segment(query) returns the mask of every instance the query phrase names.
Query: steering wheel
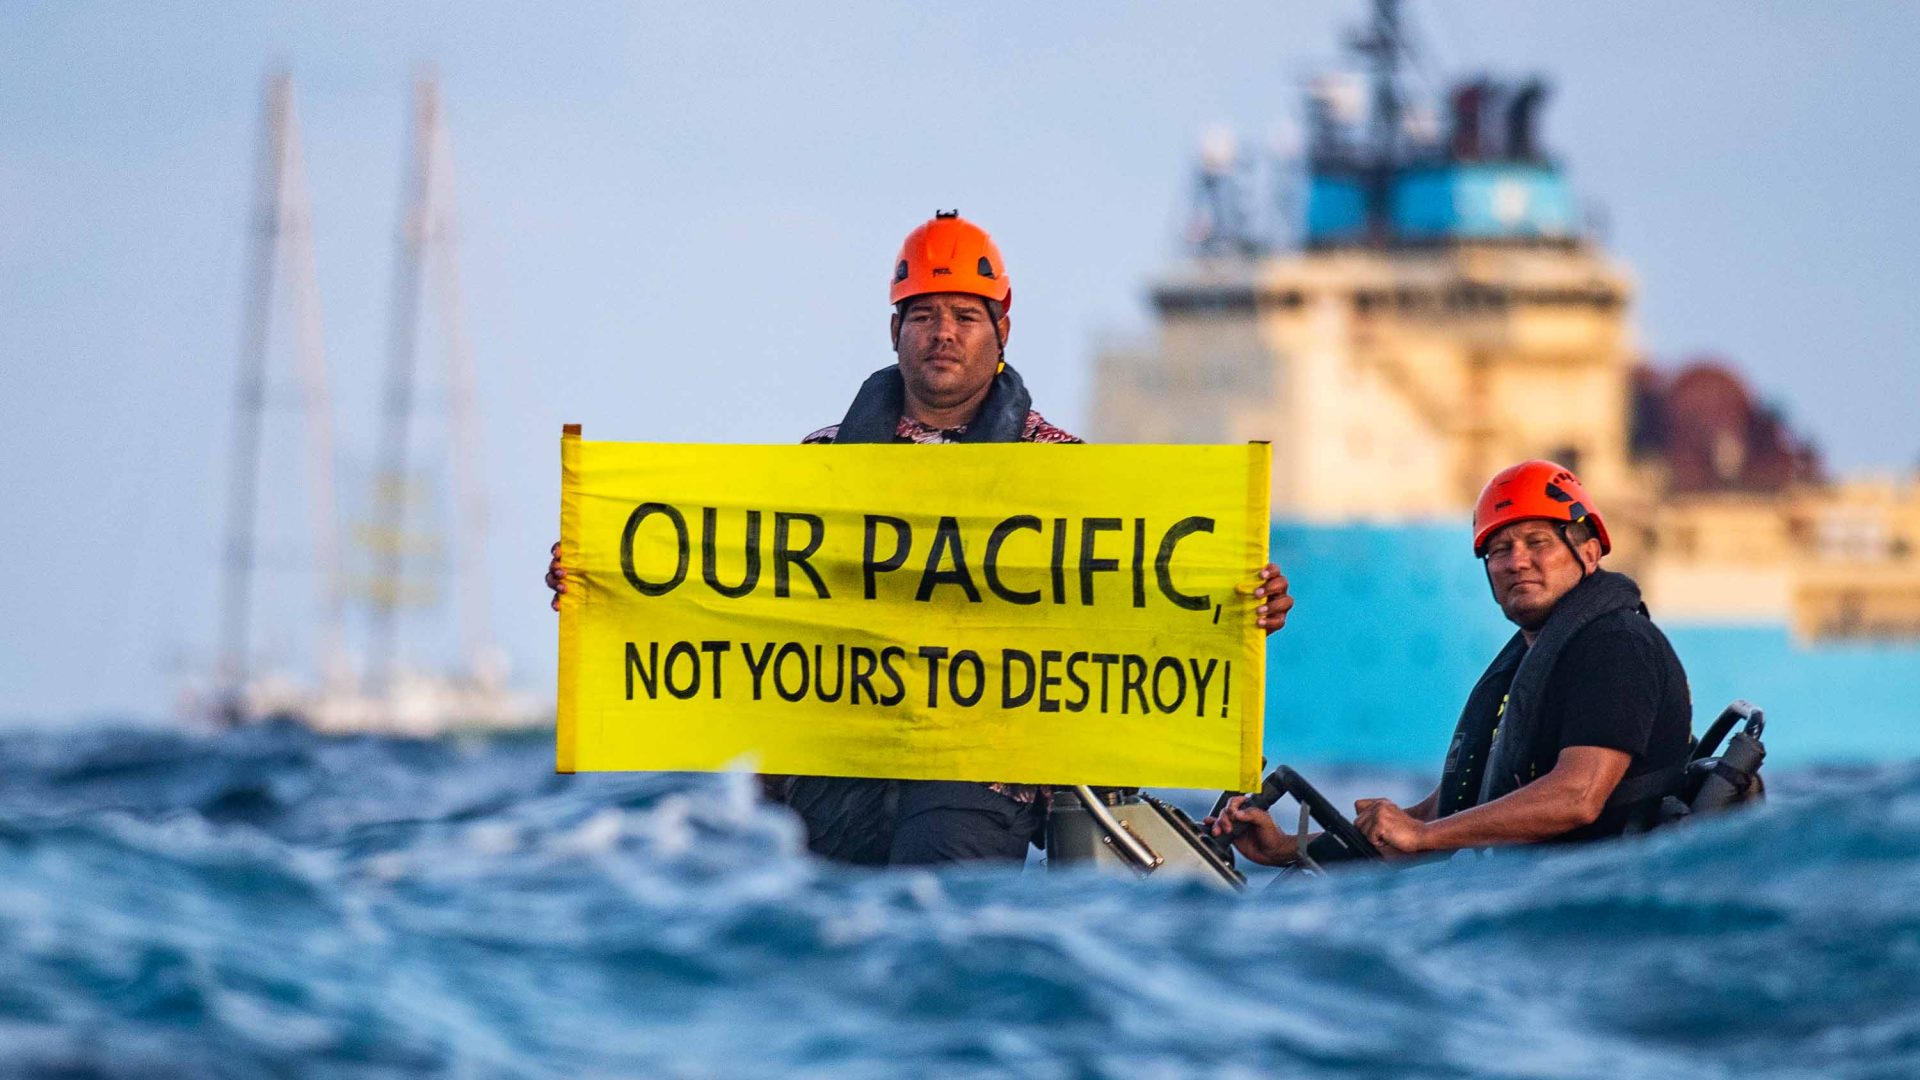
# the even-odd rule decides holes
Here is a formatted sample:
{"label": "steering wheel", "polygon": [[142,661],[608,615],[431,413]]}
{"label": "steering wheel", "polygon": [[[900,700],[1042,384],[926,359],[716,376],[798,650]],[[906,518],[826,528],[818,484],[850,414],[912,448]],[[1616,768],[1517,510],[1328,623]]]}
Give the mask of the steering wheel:
{"label": "steering wheel", "polygon": [[1282,765],[1269,774],[1260,791],[1249,798],[1247,805],[1266,811],[1283,795],[1289,795],[1307,809],[1310,817],[1353,858],[1378,860],[1383,857],[1380,851],[1357,827],[1314,787],[1290,767]]}

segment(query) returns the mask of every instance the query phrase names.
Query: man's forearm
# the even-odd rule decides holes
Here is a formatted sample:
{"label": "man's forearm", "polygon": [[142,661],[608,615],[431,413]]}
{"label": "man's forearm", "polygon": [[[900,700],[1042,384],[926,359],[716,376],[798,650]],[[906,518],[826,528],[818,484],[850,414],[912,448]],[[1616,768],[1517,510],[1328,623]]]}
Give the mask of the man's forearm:
{"label": "man's forearm", "polygon": [[1421,831],[1423,848],[1436,851],[1544,841],[1590,823],[1594,818],[1582,786],[1550,775],[1493,801],[1429,823]]}

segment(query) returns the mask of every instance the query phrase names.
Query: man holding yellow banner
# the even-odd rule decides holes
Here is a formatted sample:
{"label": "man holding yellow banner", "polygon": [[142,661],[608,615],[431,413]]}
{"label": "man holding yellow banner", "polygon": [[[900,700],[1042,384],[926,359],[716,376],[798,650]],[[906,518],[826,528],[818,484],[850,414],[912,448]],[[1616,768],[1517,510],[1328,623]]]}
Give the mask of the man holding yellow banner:
{"label": "man holding yellow banner", "polygon": [[[979,227],[945,212],[909,234],[893,270],[891,335],[899,362],[867,379],[841,424],[811,434],[806,443],[866,444],[821,457],[797,448],[648,446],[563,440],[563,524],[547,576],[562,623],[558,767],[572,769],[720,769],[749,757],[771,773],[768,790],[801,814],[813,852],[868,866],[1021,859],[1043,823],[1046,783],[1254,787],[1259,763],[1263,643],[1292,607],[1285,580],[1266,559],[1266,447],[1085,448],[1034,462],[1026,448],[980,444],[1081,441],[1043,421],[1004,355],[1012,290],[997,248]],[[934,456],[885,444],[964,444]]]}

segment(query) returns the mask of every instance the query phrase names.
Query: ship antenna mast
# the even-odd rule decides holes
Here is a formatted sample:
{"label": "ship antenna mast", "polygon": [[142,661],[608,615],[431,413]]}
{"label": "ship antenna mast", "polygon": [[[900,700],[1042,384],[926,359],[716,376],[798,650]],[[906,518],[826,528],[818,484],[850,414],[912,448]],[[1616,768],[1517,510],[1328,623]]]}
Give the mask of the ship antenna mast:
{"label": "ship antenna mast", "polygon": [[1369,61],[1372,86],[1371,144],[1367,156],[1367,208],[1369,232],[1376,241],[1383,241],[1391,232],[1390,214],[1392,177],[1398,163],[1402,106],[1398,80],[1400,64],[1407,48],[1400,19],[1399,0],[1374,0],[1372,22],[1367,30],[1351,39],[1350,46]]}

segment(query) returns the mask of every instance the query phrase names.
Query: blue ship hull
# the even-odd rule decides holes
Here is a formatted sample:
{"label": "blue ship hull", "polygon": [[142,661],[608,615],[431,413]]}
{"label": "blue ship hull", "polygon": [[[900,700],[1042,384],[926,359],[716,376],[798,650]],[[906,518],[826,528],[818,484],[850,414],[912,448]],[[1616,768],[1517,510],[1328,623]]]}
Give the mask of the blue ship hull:
{"label": "blue ship hull", "polygon": [[[1465,552],[1466,523],[1331,526],[1276,522],[1271,549],[1299,602],[1284,631],[1270,639],[1265,751],[1272,762],[1352,762],[1439,768],[1460,704],[1490,658],[1513,631],[1492,601],[1481,564]],[[1690,625],[1659,620],[1689,673],[1698,732],[1732,699],[1746,697],[1768,710],[1770,760],[1782,763],[1879,761],[1920,757],[1920,644],[1842,643],[1808,646],[1795,641],[1786,627]]]}

